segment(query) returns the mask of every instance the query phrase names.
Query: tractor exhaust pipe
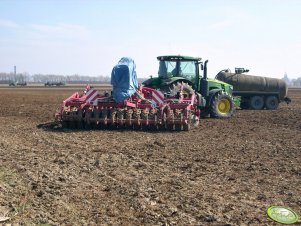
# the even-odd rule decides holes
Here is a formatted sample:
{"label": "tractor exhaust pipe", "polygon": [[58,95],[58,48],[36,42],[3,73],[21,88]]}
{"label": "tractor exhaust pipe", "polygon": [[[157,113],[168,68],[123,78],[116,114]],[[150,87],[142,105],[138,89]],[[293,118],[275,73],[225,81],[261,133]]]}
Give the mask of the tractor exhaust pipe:
{"label": "tractor exhaust pipe", "polygon": [[208,61],[207,59],[204,63],[204,67],[203,78],[207,80],[207,65]]}
{"label": "tractor exhaust pipe", "polygon": [[202,77],[201,82],[201,94],[204,98],[205,97],[209,96],[209,86],[207,78],[207,65],[208,61],[207,59],[204,63],[203,79]]}

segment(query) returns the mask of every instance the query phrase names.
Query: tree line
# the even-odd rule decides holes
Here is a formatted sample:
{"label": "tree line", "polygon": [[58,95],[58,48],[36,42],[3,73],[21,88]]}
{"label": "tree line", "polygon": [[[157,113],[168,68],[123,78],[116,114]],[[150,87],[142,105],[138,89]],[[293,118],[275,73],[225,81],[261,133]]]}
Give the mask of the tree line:
{"label": "tree line", "polygon": [[[81,84],[90,83],[105,84],[109,84],[110,82],[110,77],[101,75],[97,76],[76,75],[67,75],[41,74],[37,74],[31,75],[27,73],[16,73],[18,74],[10,73],[6,73],[0,72],[0,84],[8,84],[14,82],[14,83],[19,82],[41,83],[52,82],[61,82],[71,84]],[[286,75],[281,79],[285,81],[286,81],[289,87],[301,87],[301,77],[300,77],[296,79],[289,79],[287,75]],[[138,78],[138,82],[141,83],[146,79],[144,78]]]}
{"label": "tree line", "polygon": [[289,78],[286,73],[282,79],[283,80],[287,83],[289,87],[301,87],[301,77],[299,77],[296,79],[289,79]]}
{"label": "tree line", "polygon": [[16,73],[18,74],[10,73],[0,73],[0,83],[3,84],[8,84],[14,82],[14,83],[19,82],[41,83],[52,82],[60,82],[72,84],[89,83],[99,83],[101,84],[106,83],[110,83],[110,77],[101,75],[96,77],[92,76],[80,75],[74,74],[76,75],[60,75],[46,74],[48,75],[42,74],[37,74],[31,75],[27,73]]}

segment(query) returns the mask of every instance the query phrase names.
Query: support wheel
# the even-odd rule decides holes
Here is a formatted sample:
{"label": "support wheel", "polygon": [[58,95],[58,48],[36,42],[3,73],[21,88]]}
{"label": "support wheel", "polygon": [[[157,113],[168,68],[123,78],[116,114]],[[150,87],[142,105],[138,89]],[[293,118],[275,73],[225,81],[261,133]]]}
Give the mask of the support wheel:
{"label": "support wheel", "polygon": [[232,97],[230,94],[222,92],[218,92],[213,98],[210,108],[210,116],[214,118],[231,118],[235,110],[235,105]]}

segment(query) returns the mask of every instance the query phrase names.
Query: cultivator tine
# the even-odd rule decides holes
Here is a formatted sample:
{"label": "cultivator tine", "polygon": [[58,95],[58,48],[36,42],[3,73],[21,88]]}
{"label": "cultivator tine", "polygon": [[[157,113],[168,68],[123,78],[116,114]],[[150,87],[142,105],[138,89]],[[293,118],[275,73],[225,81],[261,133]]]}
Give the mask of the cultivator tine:
{"label": "cultivator tine", "polygon": [[133,129],[136,130],[140,130],[141,128],[141,109],[134,109],[133,112]]}
{"label": "cultivator tine", "polygon": [[161,112],[158,126],[159,130],[162,130],[163,131],[167,129],[167,119],[166,114],[165,112]]}
{"label": "cultivator tine", "polygon": [[174,116],[176,121],[175,126],[175,130],[177,131],[181,131],[183,128],[183,110],[181,109],[175,109],[174,112]]}
{"label": "cultivator tine", "polygon": [[174,117],[173,110],[169,109],[167,111],[167,129],[172,131],[174,128]]}
{"label": "cultivator tine", "polygon": [[143,130],[147,130],[149,125],[149,113],[148,109],[144,109],[141,114],[142,124],[142,128]]}
{"label": "cultivator tine", "polygon": [[187,110],[186,109],[184,116],[185,114],[185,123],[183,125],[183,130],[185,131],[189,131],[191,127],[191,112]]}
{"label": "cultivator tine", "polygon": [[109,126],[110,129],[116,129],[117,127],[117,121],[116,123],[117,119],[116,114],[117,114],[117,110],[115,109],[110,109],[109,113],[109,117],[110,121]]}
{"label": "cultivator tine", "polygon": [[125,117],[127,121],[125,122],[127,122],[126,125],[129,129],[130,128],[132,127],[132,123],[133,111],[132,109],[129,109],[125,111]]}
{"label": "cultivator tine", "polygon": [[148,129],[151,130],[157,130],[158,128],[158,122],[159,124],[157,113],[158,111],[156,109],[152,108],[149,112],[149,116],[148,116],[150,123]]}
{"label": "cultivator tine", "polygon": [[101,111],[97,108],[93,110],[94,114],[92,115],[94,115],[93,122],[94,120],[93,127],[94,128],[99,128],[100,126],[100,117]]}
{"label": "cultivator tine", "polygon": [[125,115],[125,109],[118,109],[117,112],[117,121],[116,121],[118,128],[122,128],[121,129],[125,128],[125,119],[124,121]]}
{"label": "cultivator tine", "polygon": [[103,129],[107,128],[108,118],[108,113],[109,113],[108,109],[105,108],[101,110],[101,117],[100,128]]}

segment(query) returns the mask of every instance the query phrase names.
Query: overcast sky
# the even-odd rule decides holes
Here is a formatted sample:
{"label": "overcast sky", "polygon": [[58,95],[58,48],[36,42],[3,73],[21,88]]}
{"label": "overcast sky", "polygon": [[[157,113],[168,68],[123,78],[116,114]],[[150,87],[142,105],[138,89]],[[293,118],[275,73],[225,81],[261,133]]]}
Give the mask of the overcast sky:
{"label": "overcast sky", "polygon": [[235,67],[245,67],[249,69],[251,74],[282,78],[285,72],[291,78],[301,77],[301,0],[178,0],[87,0],[83,1],[67,0],[45,0],[41,1],[17,0],[0,0],[0,72],[13,72],[13,66],[17,65],[17,72],[42,73],[92,75],[110,75],[112,68],[122,56],[132,57],[136,61],[138,77],[143,78],[157,74],[158,68],[157,55],[178,54],[196,56],[209,60],[208,69],[209,77],[214,77],[221,69],[230,68],[233,72]]}

